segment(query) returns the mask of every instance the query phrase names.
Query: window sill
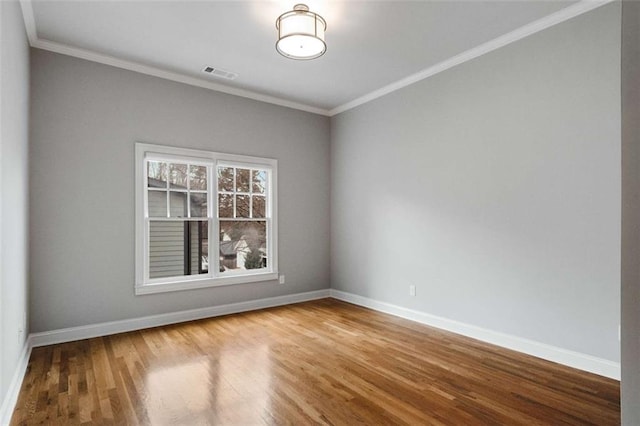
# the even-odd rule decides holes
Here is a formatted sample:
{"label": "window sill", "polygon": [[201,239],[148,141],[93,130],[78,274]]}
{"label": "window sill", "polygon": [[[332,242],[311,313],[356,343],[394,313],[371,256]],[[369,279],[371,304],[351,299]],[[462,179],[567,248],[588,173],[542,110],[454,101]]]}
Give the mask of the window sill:
{"label": "window sill", "polygon": [[178,281],[165,283],[151,284],[140,284],[135,286],[135,295],[140,295],[160,293],[214,287],[248,283],[275,280],[278,279],[278,272],[266,272],[249,275],[240,275],[224,277],[208,278],[186,281]]}

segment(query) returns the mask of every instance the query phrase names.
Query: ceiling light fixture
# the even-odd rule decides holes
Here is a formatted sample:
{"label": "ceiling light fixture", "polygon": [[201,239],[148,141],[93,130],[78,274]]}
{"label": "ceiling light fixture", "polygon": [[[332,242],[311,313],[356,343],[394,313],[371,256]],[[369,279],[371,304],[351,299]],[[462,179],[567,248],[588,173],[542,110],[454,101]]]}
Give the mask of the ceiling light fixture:
{"label": "ceiling light fixture", "polygon": [[276,50],[282,55],[290,59],[305,60],[314,59],[323,55],[326,51],[326,44],[324,40],[324,36],[326,28],[326,21],[319,15],[310,11],[307,5],[303,4],[298,4],[294,6],[293,10],[280,15],[276,21],[276,27],[278,31],[278,40],[276,44]]}

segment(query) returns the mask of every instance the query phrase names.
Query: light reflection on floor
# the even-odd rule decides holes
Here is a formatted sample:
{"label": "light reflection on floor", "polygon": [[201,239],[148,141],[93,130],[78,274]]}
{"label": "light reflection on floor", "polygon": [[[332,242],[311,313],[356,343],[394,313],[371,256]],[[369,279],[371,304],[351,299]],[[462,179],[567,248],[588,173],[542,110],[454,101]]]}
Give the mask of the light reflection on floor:
{"label": "light reflection on floor", "polygon": [[149,372],[146,378],[146,397],[144,401],[151,425],[176,424],[262,424],[269,418],[270,407],[271,363],[269,355],[269,348],[266,344],[256,348],[241,350],[236,347],[227,350],[223,349],[216,353],[185,364],[166,366]]}

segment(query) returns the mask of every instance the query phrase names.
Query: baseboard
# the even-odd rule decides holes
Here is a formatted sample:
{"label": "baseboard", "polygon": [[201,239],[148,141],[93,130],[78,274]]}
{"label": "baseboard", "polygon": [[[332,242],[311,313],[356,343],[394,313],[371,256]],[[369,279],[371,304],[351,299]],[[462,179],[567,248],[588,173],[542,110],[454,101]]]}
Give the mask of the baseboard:
{"label": "baseboard", "polygon": [[2,404],[0,407],[0,425],[9,425],[19,394],[26,372],[32,348],[30,339],[28,338],[25,342],[19,358],[18,365],[15,371]]}
{"label": "baseboard", "polygon": [[35,347],[67,342],[131,331],[201,319],[285,305],[329,297],[329,289],[287,295],[229,304],[190,310],[149,316],[62,329],[30,334],[31,345]]}
{"label": "baseboard", "polygon": [[330,293],[331,297],[382,312],[469,337],[485,342],[578,369],[617,380],[621,379],[621,367],[619,363],[542,343],[515,336],[502,333],[418,311],[379,301],[347,292],[331,289]]}
{"label": "baseboard", "polygon": [[0,409],[0,425],[9,425],[27,368],[32,347],[61,343],[188,321],[279,306],[331,297],[382,312],[469,337],[592,373],[615,379],[620,380],[620,364],[607,360],[471,325],[361,296],[333,289],[313,291],[204,308],[82,326],[30,334],[23,348],[18,365]]}
{"label": "baseboard", "polygon": [[0,408],[0,425],[9,425],[15,407],[26,371],[32,348],[51,344],[62,343],[124,332],[206,318],[286,305],[329,297],[330,293],[329,289],[321,290],[260,299],[211,307],[136,318],[62,329],[30,334],[24,345],[19,362],[5,397]]}

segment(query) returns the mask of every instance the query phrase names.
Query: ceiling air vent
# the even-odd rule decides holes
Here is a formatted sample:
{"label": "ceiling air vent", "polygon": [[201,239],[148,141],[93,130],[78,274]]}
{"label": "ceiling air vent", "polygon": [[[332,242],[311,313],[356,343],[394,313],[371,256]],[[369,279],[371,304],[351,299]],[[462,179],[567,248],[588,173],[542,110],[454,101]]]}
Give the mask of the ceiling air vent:
{"label": "ceiling air vent", "polygon": [[220,78],[231,80],[235,80],[237,78],[238,74],[218,68],[210,67],[212,66],[208,66],[203,69],[204,73]]}

